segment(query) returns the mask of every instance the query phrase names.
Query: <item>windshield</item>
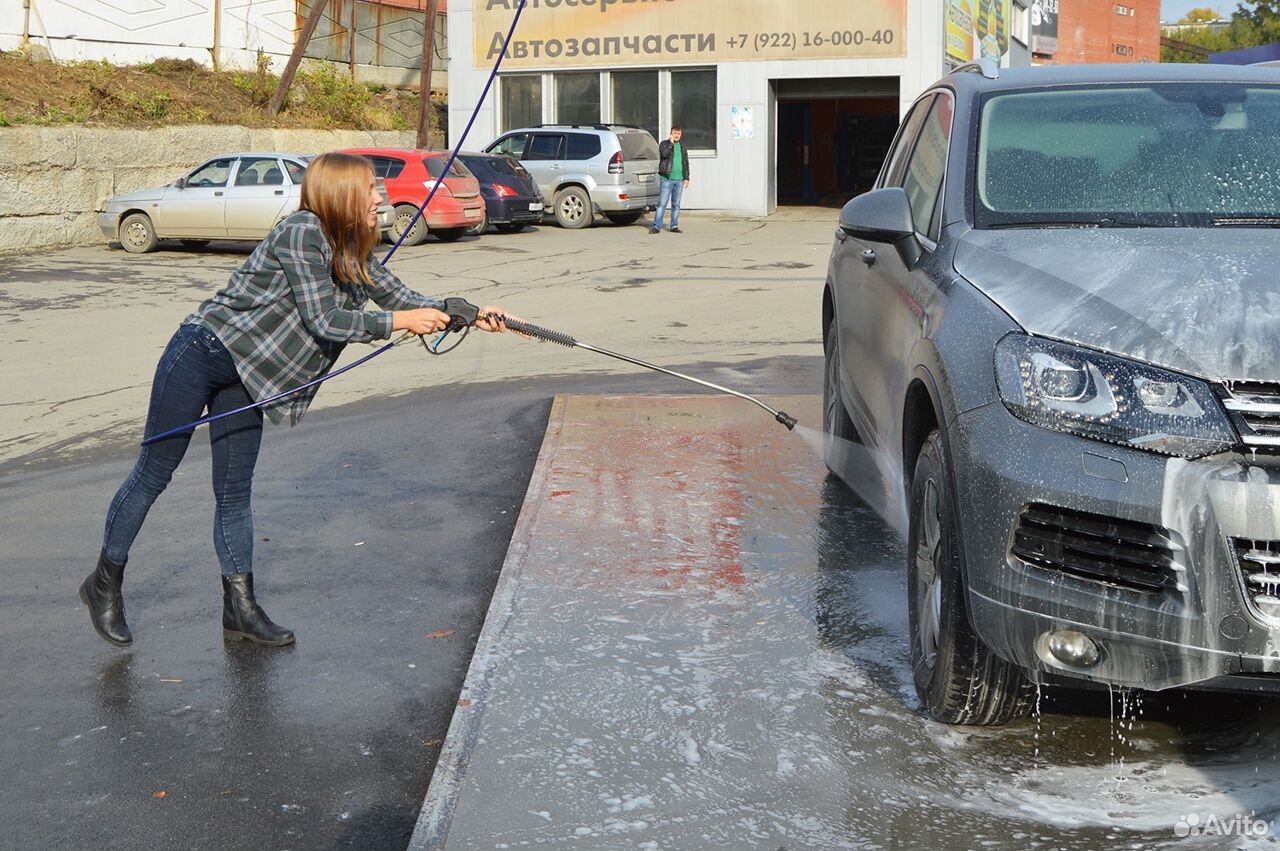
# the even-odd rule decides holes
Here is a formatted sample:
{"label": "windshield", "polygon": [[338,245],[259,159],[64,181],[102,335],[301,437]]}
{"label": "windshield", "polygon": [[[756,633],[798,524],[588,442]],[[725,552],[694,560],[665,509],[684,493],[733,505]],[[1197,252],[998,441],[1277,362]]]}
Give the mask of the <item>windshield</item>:
{"label": "windshield", "polygon": [[1275,142],[1280,136],[1280,87],[1252,84],[1176,83],[1056,89],[991,95],[983,103],[978,153],[976,218],[979,227],[1051,225],[1138,226],[1255,226],[1280,224],[1280,167]]}

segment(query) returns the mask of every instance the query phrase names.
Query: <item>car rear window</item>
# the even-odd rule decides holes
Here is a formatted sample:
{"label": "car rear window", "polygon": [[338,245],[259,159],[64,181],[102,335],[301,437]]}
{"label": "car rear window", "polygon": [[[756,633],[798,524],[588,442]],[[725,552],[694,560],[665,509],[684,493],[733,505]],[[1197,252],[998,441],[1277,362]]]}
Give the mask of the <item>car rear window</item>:
{"label": "car rear window", "polygon": [[658,144],[650,134],[644,131],[633,131],[629,132],[618,132],[618,137],[625,159],[630,160],[657,160],[659,156]]}
{"label": "car rear window", "polygon": [[[424,157],[423,163],[430,176],[437,179],[444,175],[444,168],[447,158],[442,157]],[[455,159],[450,167],[448,177],[472,177],[472,174],[460,160]]]}
{"label": "car rear window", "polygon": [[599,155],[601,151],[600,138],[595,135],[579,133],[568,133],[567,138],[567,153],[565,159],[570,160],[589,160]]}

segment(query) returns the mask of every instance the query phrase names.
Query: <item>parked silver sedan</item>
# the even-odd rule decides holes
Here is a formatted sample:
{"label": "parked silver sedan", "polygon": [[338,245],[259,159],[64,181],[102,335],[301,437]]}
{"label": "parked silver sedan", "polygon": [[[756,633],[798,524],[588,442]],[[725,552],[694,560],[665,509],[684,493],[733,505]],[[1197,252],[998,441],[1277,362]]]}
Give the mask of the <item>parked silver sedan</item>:
{"label": "parked silver sedan", "polygon": [[[313,155],[281,153],[237,153],[212,158],[168,185],[110,197],[98,218],[100,230],[109,241],[118,241],[127,252],[144,253],[154,250],[162,239],[177,239],[187,246],[200,246],[211,240],[261,240],[282,219],[299,208],[302,177]],[[384,230],[390,227],[394,210],[385,202],[379,213],[379,225]],[[385,200],[387,195],[378,181]]]}

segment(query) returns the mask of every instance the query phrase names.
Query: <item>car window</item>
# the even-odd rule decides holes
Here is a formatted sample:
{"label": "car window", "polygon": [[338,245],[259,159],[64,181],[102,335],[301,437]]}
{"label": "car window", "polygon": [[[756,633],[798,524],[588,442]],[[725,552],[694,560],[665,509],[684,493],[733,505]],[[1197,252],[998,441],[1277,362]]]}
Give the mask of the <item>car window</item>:
{"label": "car window", "polygon": [[503,138],[486,150],[491,153],[499,153],[523,159],[525,149],[530,135],[526,133],[516,133]]}
{"label": "car window", "polygon": [[658,142],[647,132],[633,132],[619,132],[617,136],[625,158],[630,161],[639,160],[659,160]]}
{"label": "car window", "polygon": [[[423,157],[423,163],[430,177],[438,179],[444,174],[444,168],[448,157],[440,156]],[[460,159],[455,159],[448,172],[448,177],[469,177],[473,176],[470,171]]]}
{"label": "car window", "polygon": [[295,185],[301,185],[305,173],[306,165],[292,160],[284,160],[284,164],[290,181]]}
{"label": "car window", "polygon": [[254,157],[245,157],[240,159],[234,186],[280,185],[284,183],[284,176],[276,158]]}
{"label": "car window", "polygon": [[882,186],[902,186],[903,175],[908,157],[917,137],[920,127],[928,113],[935,96],[931,94],[917,101],[902,124],[894,145],[886,160],[887,166],[884,172],[885,177]]}
{"label": "car window", "polygon": [[570,133],[565,135],[567,140],[567,154],[564,159],[571,160],[589,160],[599,155],[601,151],[600,137],[592,134],[578,133]]}
{"label": "car window", "polygon": [[903,186],[910,202],[916,230],[936,241],[938,234],[932,230],[936,222],[935,209],[942,191],[953,112],[951,97],[940,95],[935,98],[927,118],[921,127],[919,136],[906,167]]}
{"label": "car window", "polygon": [[399,158],[386,156],[376,156],[366,156],[374,164],[375,176],[387,179],[393,179],[399,177],[405,166],[405,161]]}
{"label": "car window", "polygon": [[234,162],[234,158],[226,158],[208,162],[189,175],[186,181],[186,186],[199,187],[214,187],[226,185]]}
{"label": "car window", "polygon": [[523,159],[530,160],[556,160],[563,159],[564,138],[563,134],[551,134],[539,133],[534,135],[529,145],[529,149]]}
{"label": "car window", "polygon": [[1275,140],[1280,137],[1280,87],[1263,83],[1178,82],[1061,88],[992,94],[983,101],[977,154],[975,215],[979,227],[1019,224],[1073,224],[1168,227],[1256,226],[1280,220],[1280,182],[1275,179]]}

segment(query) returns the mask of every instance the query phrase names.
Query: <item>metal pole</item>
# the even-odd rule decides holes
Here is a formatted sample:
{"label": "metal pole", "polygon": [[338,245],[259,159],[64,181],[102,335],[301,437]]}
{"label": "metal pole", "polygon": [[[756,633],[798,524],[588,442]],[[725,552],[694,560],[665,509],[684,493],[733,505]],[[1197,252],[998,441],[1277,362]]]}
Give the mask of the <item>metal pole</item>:
{"label": "metal pole", "polygon": [[295,75],[304,51],[316,28],[327,4],[327,0],[312,0],[313,5],[304,25],[298,36],[277,88],[269,105],[270,112],[274,114],[279,112],[283,106],[289,88]]}
{"label": "metal pole", "polygon": [[356,44],[357,22],[357,14],[358,0],[351,0],[352,5],[350,22],[349,39],[349,65],[351,78],[353,82],[356,77]]}
{"label": "metal pole", "polygon": [[28,54],[30,47],[30,22],[31,0],[23,0],[23,27],[20,46],[23,53]]}
{"label": "metal pole", "polygon": [[431,79],[434,60],[434,48],[438,0],[429,0],[424,23],[424,32],[420,86],[421,104],[419,125],[416,142],[417,148],[431,148],[431,119],[432,115],[431,96]]}
{"label": "metal pole", "polygon": [[214,20],[213,23],[213,41],[211,54],[213,69],[215,72],[220,71],[220,34],[221,12],[221,0],[214,0],[213,9]]}

